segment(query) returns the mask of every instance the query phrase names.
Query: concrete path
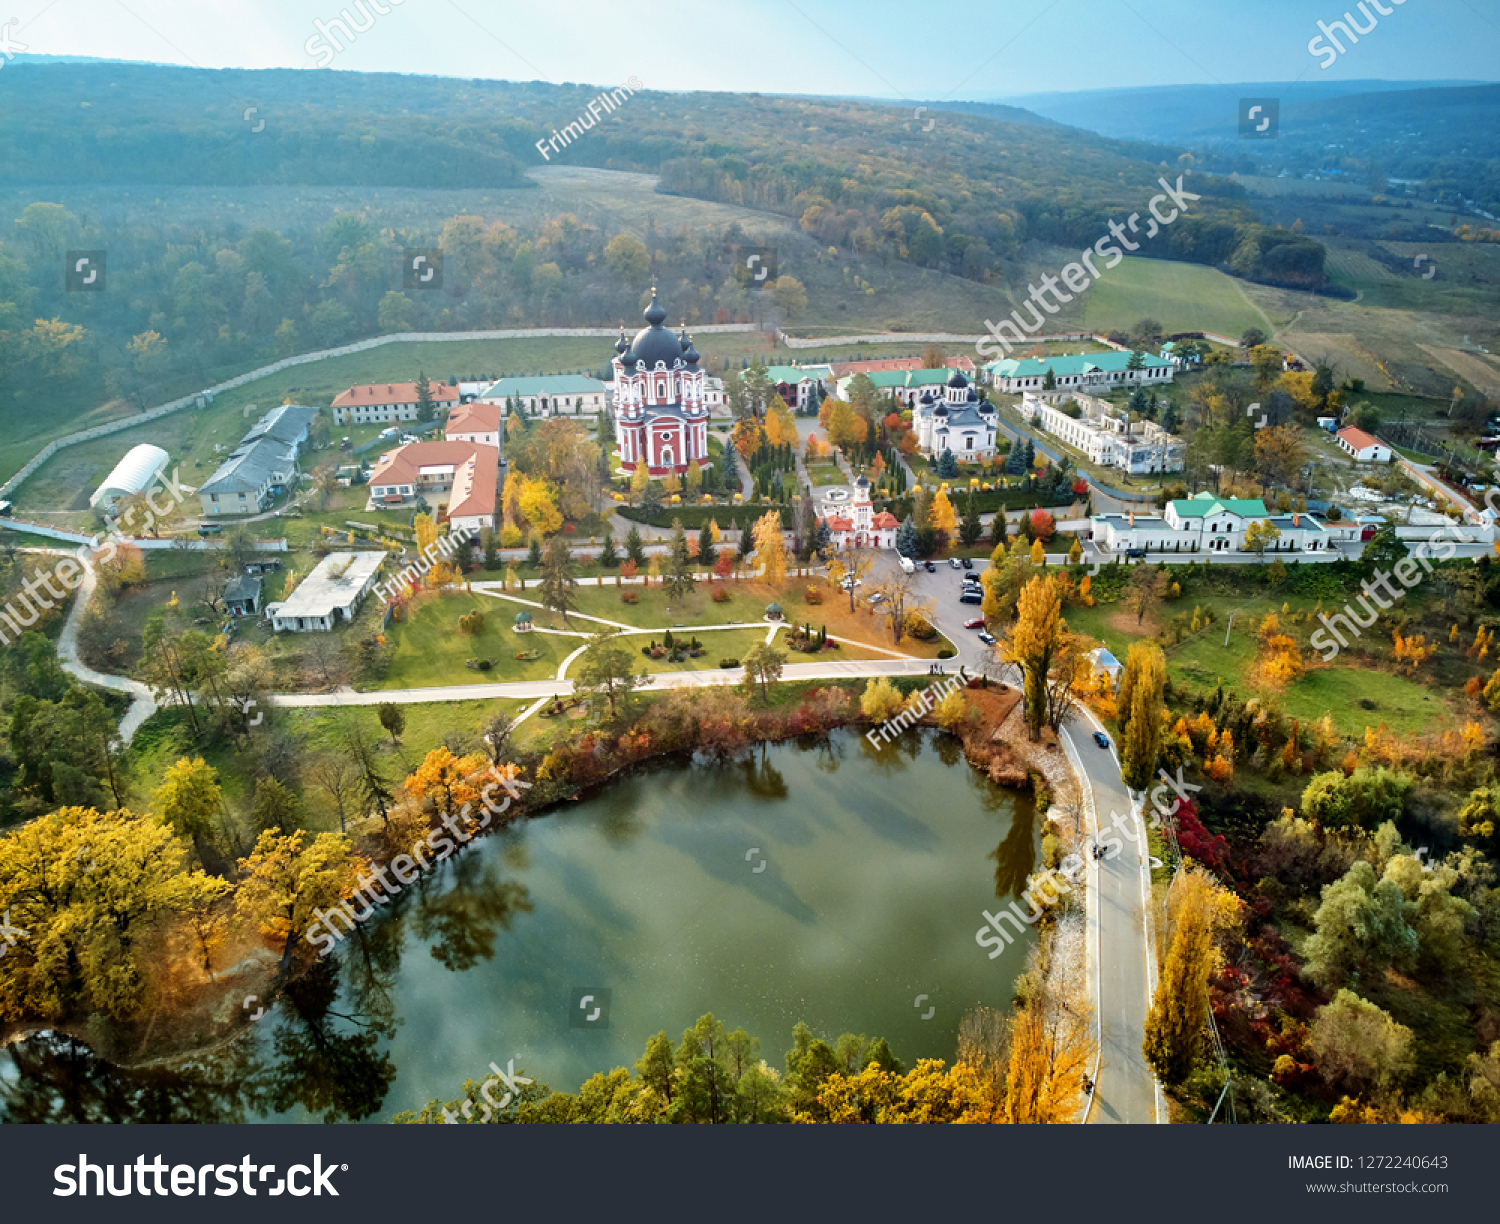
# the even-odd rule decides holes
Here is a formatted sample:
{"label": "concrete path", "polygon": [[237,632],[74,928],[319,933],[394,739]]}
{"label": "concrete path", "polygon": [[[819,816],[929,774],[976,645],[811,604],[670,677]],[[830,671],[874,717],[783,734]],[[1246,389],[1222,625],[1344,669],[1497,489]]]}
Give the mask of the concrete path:
{"label": "concrete path", "polygon": [[[62,668],[84,683],[131,695],[131,705],[119,725],[118,734],[122,743],[128,745],[138,729],[158,708],[151,690],[146,685],[126,677],[96,672],[81,662],[78,651],[78,635],[82,617],[96,589],[96,578],[93,569],[85,567],[82,581],[74,596],[74,600],[57,645],[57,654]],[[44,550],[52,554],[60,550]]]}
{"label": "concrete path", "polygon": [[[357,692],[346,689],[324,694],[272,694],[267,699],[271,705],[285,707],[362,706],[383,703],[406,704],[483,699],[535,699],[573,694],[572,681],[548,679],[544,680],[453,687]],[[865,678],[881,675],[926,675],[930,662],[922,659],[865,660],[825,663],[788,664],[783,668],[782,681]],[[652,688],[704,687],[740,683],[745,675],[741,669],[712,669],[703,671],[662,673],[649,676]]]}

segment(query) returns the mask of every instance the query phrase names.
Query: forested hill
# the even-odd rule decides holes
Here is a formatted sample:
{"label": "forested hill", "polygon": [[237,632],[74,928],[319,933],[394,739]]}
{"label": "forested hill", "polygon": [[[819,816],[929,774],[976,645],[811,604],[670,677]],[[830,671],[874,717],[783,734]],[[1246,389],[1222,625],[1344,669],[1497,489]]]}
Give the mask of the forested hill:
{"label": "forested hill", "polygon": [[[549,150],[550,162],[658,173],[662,191],[786,214],[824,246],[847,246],[978,280],[991,280],[1032,241],[1092,245],[1110,218],[1141,210],[1164,170],[1182,171],[1177,151],[1034,121],[1017,122],[1012,108],[915,109],[844,100],[719,93],[665,93],[646,88],[560,151]],[[11,184],[307,185],[516,187],[526,185],[525,169],[544,161],[535,144],[585,112],[601,87],[296,70],[204,70],[134,64],[19,64],[0,77],[0,158]],[[1283,233],[1274,243],[1247,228],[1254,219],[1237,185],[1200,173],[1191,186],[1204,198],[1157,243],[1156,255],[1235,267],[1243,275],[1311,285],[1322,283],[1320,246]],[[1278,247],[1275,260],[1256,253]]]}

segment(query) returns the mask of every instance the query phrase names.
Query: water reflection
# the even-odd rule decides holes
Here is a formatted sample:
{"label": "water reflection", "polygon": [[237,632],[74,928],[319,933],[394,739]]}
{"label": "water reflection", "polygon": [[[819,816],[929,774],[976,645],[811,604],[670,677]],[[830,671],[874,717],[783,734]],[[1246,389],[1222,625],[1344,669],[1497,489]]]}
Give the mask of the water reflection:
{"label": "water reflection", "polygon": [[[399,895],[286,992],[264,1018],[234,1039],[190,1059],[145,1069],[114,1068],[64,1036],[43,1033],[0,1053],[0,1118],[17,1122],[376,1121],[452,1092],[491,1060],[511,1057],[557,1088],[574,1089],[594,1072],[633,1063],[656,1030],[676,1032],[710,1009],[778,1048],[799,1019],[830,1034],[857,1029],[881,1035],[904,1061],[952,1054],[958,1015],[974,1001],[1003,1006],[1030,945],[1030,933],[992,963],[973,942],[980,912],[995,896],[1019,896],[1033,864],[1037,825],[1028,796],[997,787],[963,762],[956,739],[914,729],[883,747],[847,730],[690,762],[681,758],[636,770],[582,801],[497,832]],[[572,988],[585,983],[613,990],[610,1029],[586,1032],[571,1026]],[[911,1006],[917,992],[945,1002],[937,1018],[925,1024]]]}
{"label": "water reflection", "polygon": [[494,955],[497,934],[509,930],[517,914],[530,912],[533,907],[526,885],[514,880],[503,880],[497,865],[491,860],[472,853],[457,857],[452,875],[425,876],[406,918],[415,937],[431,942],[430,955],[450,971],[464,971]]}

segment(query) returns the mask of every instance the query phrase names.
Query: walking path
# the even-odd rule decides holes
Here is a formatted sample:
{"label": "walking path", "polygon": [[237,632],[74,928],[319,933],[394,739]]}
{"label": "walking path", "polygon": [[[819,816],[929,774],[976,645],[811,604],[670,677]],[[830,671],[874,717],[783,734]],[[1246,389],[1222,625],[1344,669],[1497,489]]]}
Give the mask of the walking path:
{"label": "walking path", "polygon": [[[96,589],[96,577],[93,568],[84,567],[83,579],[75,594],[69,614],[57,644],[57,654],[62,668],[84,683],[131,695],[132,702],[120,724],[118,732],[121,743],[128,745],[138,729],[157,709],[155,698],[148,686],[127,677],[97,672],[82,663],[78,651],[78,637],[81,621]],[[61,554],[64,550],[34,550]]]}

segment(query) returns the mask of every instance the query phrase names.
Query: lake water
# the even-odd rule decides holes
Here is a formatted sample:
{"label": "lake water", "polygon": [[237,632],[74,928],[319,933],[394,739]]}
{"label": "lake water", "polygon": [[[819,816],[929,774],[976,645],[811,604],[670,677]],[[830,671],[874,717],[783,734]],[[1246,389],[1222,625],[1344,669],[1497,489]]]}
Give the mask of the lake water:
{"label": "lake water", "polygon": [[595,1072],[635,1064],[649,1037],[664,1029],[674,1044],[705,1011],[761,1040],[761,1055],[779,1070],[798,1019],[831,1041],[845,1030],[883,1037],[908,1066],[924,1055],[952,1059],[959,1018],[976,1003],[1005,1008],[1034,932],[992,961],[974,939],[995,899],[1017,897],[1040,852],[1031,796],[998,788],[963,761],[955,739],[917,729],[878,750],[853,731],[762,748],[732,763],[668,761],[646,768],[594,795],[478,842],[394,900],[236,1041],[168,1068],[122,1071],[70,1041],[42,1034],[0,1053],[0,1108],[6,1121],[381,1121],[436,1097],[454,1099],[466,1078],[485,1079],[491,1061],[568,1092]]}

